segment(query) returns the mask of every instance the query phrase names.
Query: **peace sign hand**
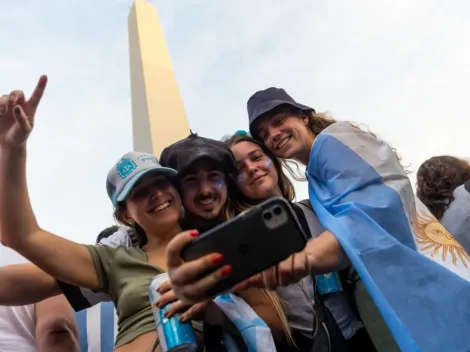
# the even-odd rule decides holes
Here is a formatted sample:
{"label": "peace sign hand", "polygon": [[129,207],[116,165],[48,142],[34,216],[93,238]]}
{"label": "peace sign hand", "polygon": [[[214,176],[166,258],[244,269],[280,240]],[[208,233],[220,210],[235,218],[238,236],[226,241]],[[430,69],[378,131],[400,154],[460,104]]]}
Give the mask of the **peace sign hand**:
{"label": "peace sign hand", "polygon": [[34,120],[36,111],[45,90],[47,83],[47,76],[41,76],[33,93],[30,98],[26,101],[23,91],[17,90],[13,91],[8,95],[4,95],[0,97],[0,145],[3,147],[17,147],[24,146],[34,125]]}

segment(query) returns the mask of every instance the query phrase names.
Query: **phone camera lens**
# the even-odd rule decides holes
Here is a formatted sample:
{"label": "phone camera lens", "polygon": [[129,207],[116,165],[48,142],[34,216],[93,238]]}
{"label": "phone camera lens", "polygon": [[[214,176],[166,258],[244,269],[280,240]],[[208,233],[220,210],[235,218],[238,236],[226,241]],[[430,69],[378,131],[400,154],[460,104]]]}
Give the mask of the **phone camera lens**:
{"label": "phone camera lens", "polygon": [[280,215],[282,213],[282,209],[280,207],[276,207],[273,209],[273,213],[276,215]]}
{"label": "phone camera lens", "polygon": [[266,212],[263,214],[263,218],[268,221],[272,219],[272,214],[270,212]]}

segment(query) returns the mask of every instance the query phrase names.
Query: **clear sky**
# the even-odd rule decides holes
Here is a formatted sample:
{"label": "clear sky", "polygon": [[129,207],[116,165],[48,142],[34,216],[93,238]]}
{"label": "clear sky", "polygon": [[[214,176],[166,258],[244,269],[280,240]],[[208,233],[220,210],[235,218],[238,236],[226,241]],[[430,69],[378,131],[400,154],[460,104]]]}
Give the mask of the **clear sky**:
{"label": "clear sky", "polygon": [[[191,128],[204,136],[216,138],[247,127],[246,100],[254,91],[272,86],[283,87],[299,101],[322,111],[330,111],[336,119],[357,121],[392,143],[414,171],[427,158],[441,153],[465,157],[470,156],[468,137],[470,124],[466,119],[470,86],[470,3],[465,0],[448,2],[426,0],[406,1],[377,1],[259,0],[219,1],[159,0],[151,2],[157,5]],[[120,155],[132,149],[127,30],[127,17],[132,0],[42,0],[4,1],[0,15],[0,89],[2,93],[24,88],[29,94],[41,73],[49,74],[49,85],[37,115],[36,126],[29,144],[28,177],[33,206],[40,224],[46,229],[79,242],[92,243],[101,229],[112,224],[112,208],[105,191],[106,173]],[[305,183],[297,186],[300,199],[307,196]]]}

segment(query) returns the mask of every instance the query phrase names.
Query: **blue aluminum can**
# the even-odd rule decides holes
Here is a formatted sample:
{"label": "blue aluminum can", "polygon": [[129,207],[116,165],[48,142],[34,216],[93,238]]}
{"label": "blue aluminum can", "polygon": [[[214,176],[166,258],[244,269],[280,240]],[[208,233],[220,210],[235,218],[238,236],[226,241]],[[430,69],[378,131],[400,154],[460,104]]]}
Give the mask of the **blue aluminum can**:
{"label": "blue aluminum can", "polygon": [[338,273],[336,272],[332,272],[330,273],[315,275],[316,282],[318,291],[320,295],[327,295],[332,294],[339,293],[343,291],[342,285]]}
{"label": "blue aluminum can", "polygon": [[156,291],[162,283],[169,280],[168,274],[164,273],[154,277],[150,283],[149,288],[149,297],[157,330],[161,352],[178,352],[182,351],[187,352],[195,352],[197,349],[197,341],[194,331],[190,322],[180,322],[179,320],[180,314],[177,314],[169,319],[164,316],[165,311],[168,309],[169,305],[166,306],[160,309],[156,305],[161,295]]}

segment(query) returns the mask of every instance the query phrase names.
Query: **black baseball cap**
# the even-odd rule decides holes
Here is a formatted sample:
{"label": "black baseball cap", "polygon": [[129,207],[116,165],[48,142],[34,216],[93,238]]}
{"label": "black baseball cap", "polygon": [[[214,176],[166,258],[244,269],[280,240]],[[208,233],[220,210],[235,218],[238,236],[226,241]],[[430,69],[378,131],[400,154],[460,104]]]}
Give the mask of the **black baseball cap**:
{"label": "black baseball cap", "polygon": [[285,90],[281,88],[270,87],[264,90],[259,91],[253,94],[249,99],[247,103],[247,107],[249,122],[250,134],[255,137],[254,130],[255,125],[254,123],[259,117],[281,105],[289,105],[301,110],[315,112],[314,108],[296,102]]}
{"label": "black baseball cap", "polygon": [[192,133],[191,135],[165,148],[162,152],[160,158],[160,163],[162,166],[169,167],[178,171],[179,176],[181,176],[196,162],[202,159],[208,159],[215,162],[220,169],[219,170],[229,174],[233,174],[236,168],[234,155],[230,149],[226,146],[224,142],[202,137]]}

